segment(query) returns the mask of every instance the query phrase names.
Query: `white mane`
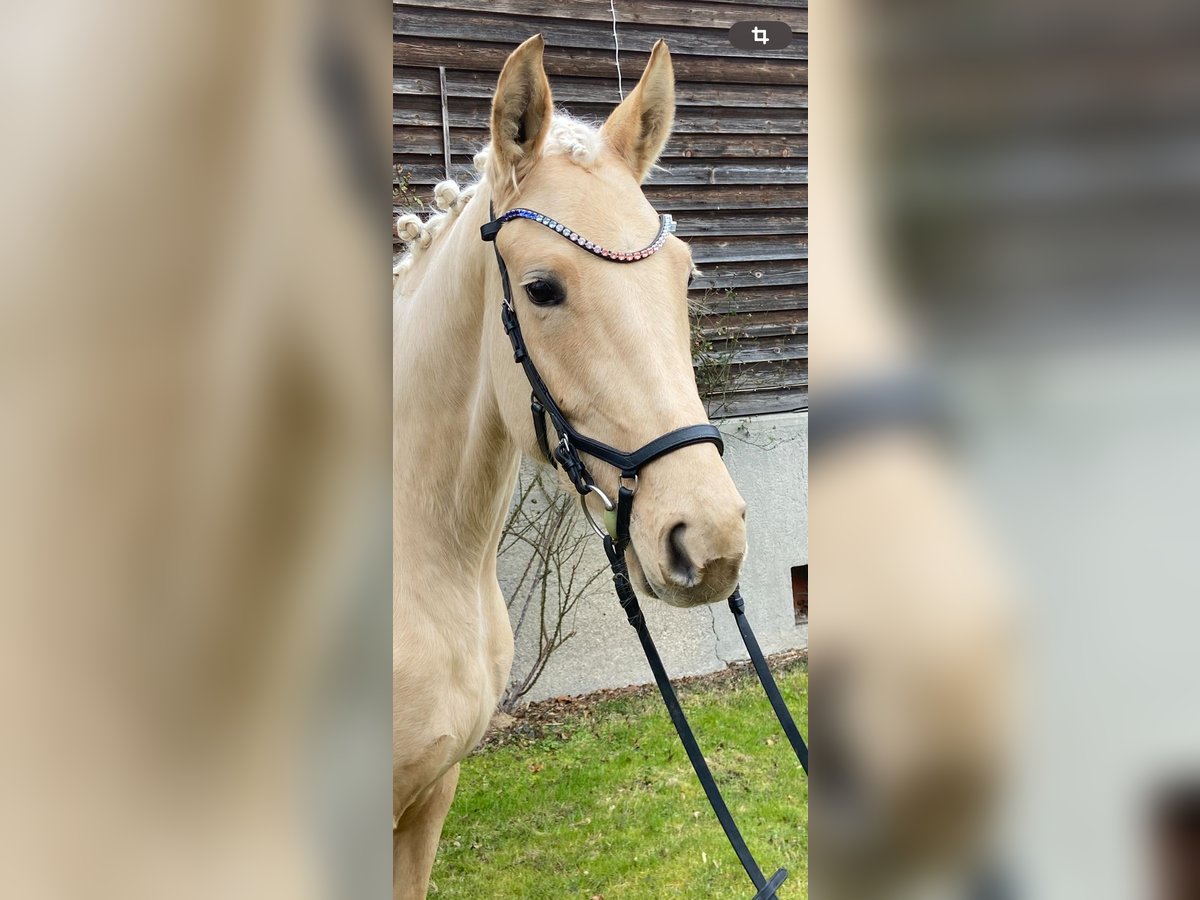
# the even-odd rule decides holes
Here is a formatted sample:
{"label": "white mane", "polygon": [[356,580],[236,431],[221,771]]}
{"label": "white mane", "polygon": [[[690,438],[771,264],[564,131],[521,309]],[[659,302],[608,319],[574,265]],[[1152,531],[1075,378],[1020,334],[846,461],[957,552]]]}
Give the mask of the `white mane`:
{"label": "white mane", "polygon": [[[461,188],[454,178],[441,182],[434,187],[434,205],[439,211],[424,219],[416,212],[403,213],[394,221],[394,232],[406,248],[394,265],[393,274],[398,275],[411,266],[416,254],[430,245],[436,235],[455,219],[484,181],[491,149],[490,143],[475,155],[473,163],[480,177],[472,184]],[[602,141],[599,129],[560,110],[555,110],[542,152],[543,157],[558,155],[566,156],[585,169],[594,163],[602,147]]]}

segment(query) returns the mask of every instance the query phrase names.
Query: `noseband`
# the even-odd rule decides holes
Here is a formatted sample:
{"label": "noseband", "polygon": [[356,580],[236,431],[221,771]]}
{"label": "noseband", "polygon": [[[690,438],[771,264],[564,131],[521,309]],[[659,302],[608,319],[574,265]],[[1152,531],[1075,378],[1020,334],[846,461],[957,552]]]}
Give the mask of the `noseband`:
{"label": "noseband", "polygon": [[[583,510],[594,531],[603,539],[618,599],[639,639],[671,719],[709,801],[729,841],[758,892],[752,900],[776,900],[776,891],[789,874],[782,867],[768,880],[750,852],[722,796],[684,714],[650,634],[630,580],[624,553],[629,544],[629,523],[640,470],[651,461],[687,446],[712,442],[722,454],[724,447],[720,432],[709,423],[690,425],[660,436],[632,452],[624,452],[575,431],[548,389],[529,353],[518,320],[508,271],[495,239],[505,223],[523,219],[542,225],[596,256],[616,263],[633,263],[649,257],[660,250],[676,227],[670,215],[660,215],[660,227],[653,241],[642,250],[614,251],[601,247],[556,220],[527,208],[514,208],[497,217],[489,205],[490,221],[481,228],[481,238],[493,245],[504,293],[500,319],[513,347],[514,361],[521,364],[531,387],[531,411],[539,448],[551,465],[561,466],[581,496]],[[804,769],[808,772],[808,749],[778,689],[745,614],[745,604],[737,588],[727,601],[761,684]],[[617,503],[613,503],[594,481],[581,458],[581,453],[613,466],[620,474]],[[605,506],[604,529],[597,524],[586,503],[587,494],[595,493]],[[558,440],[551,452],[545,419],[549,418]]]}

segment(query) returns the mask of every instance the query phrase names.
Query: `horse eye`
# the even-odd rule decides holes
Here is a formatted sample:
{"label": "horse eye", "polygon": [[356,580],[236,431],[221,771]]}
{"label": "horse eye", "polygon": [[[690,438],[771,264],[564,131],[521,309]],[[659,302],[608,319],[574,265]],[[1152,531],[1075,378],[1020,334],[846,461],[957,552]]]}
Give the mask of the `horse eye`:
{"label": "horse eye", "polygon": [[535,280],[524,286],[529,299],[536,305],[543,306],[557,305],[565,299],[562,289],[556,284],[542,280]]}

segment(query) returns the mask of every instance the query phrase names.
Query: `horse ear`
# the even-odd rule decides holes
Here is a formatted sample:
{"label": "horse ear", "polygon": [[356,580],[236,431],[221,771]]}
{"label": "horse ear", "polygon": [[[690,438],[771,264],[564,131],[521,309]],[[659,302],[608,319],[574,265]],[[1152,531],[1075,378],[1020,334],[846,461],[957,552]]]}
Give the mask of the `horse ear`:
{"label": "horse ear", "polygon": [[549,129],[553,113],[553,103],[549,84],[543,66],[544,38],[539,34],[523,42],[508,58],[500,75],[492,104],[491,121],[492,152],[491,163],[493,182],[497,187],[518,182],[525,176],[539,156],[542,144]]}
{"label": "horse ear", "polygon": [[668,48],[664,41],[658,40],[653,47],[648,64],[638,84],[610,116],[602,128],[602,133],[609,145],[623,158],[639,181],[644,179],[666,144],[674,119],[675,100],[673,68]]}

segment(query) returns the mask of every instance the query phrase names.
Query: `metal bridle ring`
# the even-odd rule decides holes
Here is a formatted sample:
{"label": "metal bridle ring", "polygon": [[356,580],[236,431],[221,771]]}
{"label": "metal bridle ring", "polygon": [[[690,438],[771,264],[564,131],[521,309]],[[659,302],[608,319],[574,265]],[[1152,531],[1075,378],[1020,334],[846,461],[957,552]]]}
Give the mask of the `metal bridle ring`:
{"label": "metal bridle ring", "polygon": [[587,485],[587,490],[580,495],[581,504],[586,520],[594,532],[602,539],[609,536],[607,531],[598,524],[586,502],[588,493],[596,493],[602,501],[607,512],[615,511],[615,505],[599,487],[593,483]]}
{"label": "metal bridle ring", "polygon": [[635,474],[631,476],[621,475],[619,481],[621,487],[626,487],[626,482],[632,479],[632,488],[627,488],[632,494],[636,494],[639,486],[639,476]]}

